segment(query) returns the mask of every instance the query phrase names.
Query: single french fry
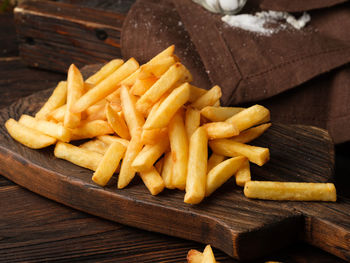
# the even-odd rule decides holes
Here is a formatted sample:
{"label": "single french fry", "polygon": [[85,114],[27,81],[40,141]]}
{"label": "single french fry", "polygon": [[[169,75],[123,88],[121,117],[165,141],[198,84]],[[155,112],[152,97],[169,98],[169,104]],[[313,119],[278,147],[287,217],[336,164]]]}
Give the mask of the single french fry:
{"label": "single french fry", "polygon": [[123,159],[118,179],[118,188],[120,189],[126,187],[131,181],[134,178],[136,171],[131,165],[134,160],[141,150],[143,145],[141,141],[141,128],[137,128],[129,143]]}
{"label": "single french fry", "polygon": [[239,134],[239,130],[237,128],[235,124],[226,122],[212,122],[203,125],[207,133],[209,141],[210,140],[214,139],[227,138],[238,135]]}
{"label": "single french fry", "polygon": [[76,128],[71,130],[72,134],[71,135],[71,140],[78,140],[96,137],[99,136],[108,134],[112,134],[114,133],[113,129],[109,126],[108,122],[101,120],[95,120],[93,121],[87,122],[83,122],[80,126]]}
{"label": "single french fry", "polygon": [[239,157],[234,157],[226,160],[220,163],[214,167],[210,170],[207,176],[206,187],[206,196],[207,196],[211,195],[214,191],[222,185],[231,177],[236,173],[242,164],[248,158],[241,156],[237,156]]}
{"label": "single french fry", "polygon": [[66,160],[81,167],[82,167],[95,171],[103,157],[103,155],[96,152],[91,151],[84,149],[78,147],[73,145],[61,142],[57,142],[56,147],[55,145],[54,153],[55,157]]}
{"label": "single french fry", "polygon": [[267,148],[260,147],[239,143],[229,139],[217,139],[209,142],[209,146],[215,153],[226,156],[233,157],[241,156],[245,156],[252,162],[260,166],[264,165],[269,159],[269,149]]}
{"label": "single french fry", "polygon": [[176,46],[172,45],[162,51],[151,59],[147,64],[156,64],[161,60],[167,57],[172,56],[173,56],[174,51]]}
{"label": "single french fry", "polygon": [[336,201],[336,190],[334,184],[330,183],[307,183],[285,182],[254,181],[250,181],[245,184],[244,191],[245,197],[252,198],[270,200],[280,200],[303,201]]}
{"label": "single french fry", "polygon": [[175,57],[171,56],[166,56],[168,57],[161,58],[157,61],[150,63],[148,63],[142,66],[138,77],[139,79],[143,79],[147,78],[152,75],[158,78],[162,76],[170,67],[171,66],[177,62]]}
{"label": "single french fry", "polygon": [[141,139],[144,145],[150,144],[149,145],[155,144],[160,140],[168,139],[168,128],[166,127],[164,128],[159,128],[155,129],[147,130],[144,129],[142,132]]}
{"label": "single french fry", "polygon": [[49,113],[47,119],[50,120],[54,120],[58,122],[64,122],[64,118],[67,106],[66,104],[65,104],[61,106]]}
{"label": "single french fry", "polygon": [[159,174],[163,173],[162,172],[163,167],[164,163],[164,157],[161,158],[157,161],[155,165],[154,165]]}
{"label": "single french fry", "polygon": [[180,109],[171,120],[168,127],[169,137],[171,149],[171,154],[173,163],[172,166],[172,177],[171,184],[175,187],[181,190],[184,190],[186,185],[187,169],[189,149],[189,141],[187,137],[186,131],[182,114],[183,113]]}
{"label": "single french fry", "polygon": [[18,122],[28,127],[36,130],[43,133],[44,134],[55,138],[61,141],[65,142],[69,142],[70,140],[71,134],[70,130],[64,127],[60,124],[57,124],[49,121],[43,120],[39,120],[33,117],[23,114],[20,118]]}
{"label": "single french fry", "polygon": [[221,105],[220,99],[218,99],[213,105],[213,107],[220,107]]}
{"label": "single french fry", "polygon": [[136,101],[135,97],[131,94],[126,86],[122,86],[120,89],[121,91],[120,93],[122,108],[125,120],[127,124],[130,135],[133,137],[137,129],[141,128],[144,124],[145,122],[144,118],[140,112],[138,112],[135,106],[135,101]]}
{"label": "single french fry", "polygon": [[167,98],[162,102],[158,108],[155,113],[148,117],[144,126],[144,129],[150,129],[161,128],[166,127],[169,123],[171,119],[180,108],[188,101],[189,95],[189,85],[190,84],[186,83],[173,90]]}
{"label": "single french fry", "polygon": [[244,187],[245,183],[249,181],[251,181],[251,176],[249,160],[248,159],[244,161],[238,170],[235,174],[235,180],[237,185],[243,187]]}
{"label": "single french fry", "polygon": [[121,104],[120,94],[120,90],[119,88],[117,89],[110,94],[105,98],[108,102],[114,102],[120,104]]}
{"label": "single french fry", "polygon": [[71,111],[77,113],[81,112],[85,110],[89,107],[107,96],[116,90],[120,82],[131,74],[138,69],[139,65],[135,59],[131,58],[126,62],[122,65],[115,71],[86,93],[73,105]]}
{"label": "single french fry", "polygon": [[139,174],[141,178],[145,185],[152,195],[156,195],[163,191],[164,187],[164,183],[162,178],[159,174],[157,170],[152,166],[148,171],[140,172]]}
{"label": "single french fry", "polygon": [[190,93],[189,102],[193,103],[195,101],[200,97],[204,95],[207,91],[207,90],[191,85],[190,86]]}
{"label": "single french fry", "polygon": [[236,107],[222,107],[206,106],[200,111],[203,116],[209,120],[215,122],[219,122],[224,121],[236,114],[244,110],[244,108]]}
{"label": "single french fry", "polygon": [[145,114],[149,108],[161,98],[163,94],[164,94],[168,91],[173,88],[175,83],[186,74],[189,74],[187,69],[181,63],[176,63],[167,70],[146,92],[140,98],[136,103],[136,107],[141,113]]}
{"label": "single french fry", "polygon": [[[140,68],[139,68],[130,75],[126,78],[120,82],[120,86],[124,86],[122,85],[129,87],[127,88],[131,88],[135,83],[137,79],[140,72]],[[108,96],[107,97],[108,99]]]}
{"label": "single french fry", "polygon": [[216,263],[216,260],[213,253],[212,249],[210,245],[207,245],[204,250],[203,252],[203,256],[202,263]]}
{"label": "single french fry", "polygon": [[192,249],[188,251],[187,258],[187,263],[202,263],[203,259],[203,254],[200,252],[194,249]]}
{"label": "single french fry", "polygon": [[92,180],[96,183],[101,186],[105,186],[108,182],[116,170],[124,154],[126,147],[120,143],[116,142],[113,142],[108,148],[92,177]]}
{"label": "single french fry", "polygon": [[106,64],[94,74],[88,78],[85,82],[90,85],[95,86],[111,74],[119,68],[124,62],[122,59],[113,59]]}
{"label": "single french fry", "polygon": [[186,193],[184,199],[185,203],[193,204],[197,204],[201,202],[205,195],[206,184],[207,176],[206,177],[208,153],[207,144],[208,141],[205,129],[200,126],[193,134],[190,139],[189,148],[189,154],[187,175],[186,186]]}
{"label": "single french fry", "polygon": [[5,122],[5,126],[8,132],[12,138],[24,145],[28,147],[33,149],[37,149],[44,148],[55,143],[56,143],[57,139],[50,136],[48,136],[34,129],[28,127],[15,121],[14,119],[10,118]]}
{"label": "single french fry", "polygon": [[[100,140],[96,139],[92,140],[90,140],[78,146],[80,147],[80,148],[95,152],[99,153],[103,155],[105,154],[109,146],[109,145]],[[126,148],[125,145],[124,147]]]}
{"label": "single french fry", "polygon": [[123,115],[118,113],[117,111],[116,113],[108,103],[106,106],[105,113],[106,111],[107,120],[109,124],[116,134],[119,135],[121,138],[128,139],[129,141],[130,137],[129,130],[125,122]]}
{"label": "single french fry", "polygon": [[169,152],[165,154],[164,158],[164,162],[162,171],[161,175],[163,179],[165,187],[169,189],[175,189],[175,187],[172,183],[172,179],[173,163],[171,152]]}
{"label": "single french fry", "polygon": [[207,106],[213,106],[216,102],[217,100],[221,98],[222,94],[221,89],[220,87],[216,85],[205,93],[205,94],[200,97],[195,101],[191,104],[192,107],[200,110]]}
{"label": "single french fry", "polygon": [[124,139],[121,138],[113,135],[103,135],[101,136],[97,136],[97,139],[100,140],[108,145],[112,144],[114,142],[118,142],[122,144],[126,147],[128,146],[129,142],[128,140]]}
{"label": "single french fry", "polygon": [[88,121],[99,120],[106,120],[105,108],[107,103],[108,102],[104,99],[99,102],[91,106],[84,111],[84,120]]}
{"label": "single french fry", "polygon": [[217,165],[225,160],[226,158],[225,156],[214,153],[213,152],[208,160],[207,167],[207,173],[209,173],[211,169],[215,167]]}
{"label": "single french fry", "polygon": [[226,120],[226,122],[232,123],[236,125],[239,131],[242,131],[259,124],[270,121],[270,113],[268,109],[260,105],[255,105],[245,109]]}
{"label": "single french fry", "polygon": [[49,114],[56,109],[60,107],[66,103],[67,93],[67,82],[65,81],[60,81],[49,98],[38,112],[36,113],[35,118],[38,119],[47,120]]}
{"label": "single french fry", "polygon": [[158,159],[169,147],[169,139],[167,138],[164,140],[159,140],[158,143],[151,145],[145,145],[143,149],[141,150],[132,163],[132,167],[138,172],[144,172],[150,170],[151,168]]}
{"label": "single french fry", "polygon": [[262,124],[258,126],[251,128],[248,129],[242,132],[238,135],[231,138],[234,141],[242,143],[248,143],[252,141],[262,135],[271,125],[271,123],[265,123],[267,124]]}
{"label": "single french fry", "polygon": [[152,76],[145,79],[137,79],[131,89],[131,93],[138,96],[142,96],[158,79],[158,78]]}
{"label": "single french fry", "polygon": [[66,109],[63,123],[64,127],[73,129],[77,127],[79,124],[81,119],[81,115],[80,112],[73,112],[72,110],[75,103],[80,99],[84,92],[84,83],[83,78],[79,70],[75,66],[73,63],[68,70],[67,85],[67,98]]}
{"label": "single french fry", "polygon": [[185,115],[185,125],[186,129],[187,137],[190,138],[195,130],[200,126],[200,111],[197,110],[190,107],[187,107]]}

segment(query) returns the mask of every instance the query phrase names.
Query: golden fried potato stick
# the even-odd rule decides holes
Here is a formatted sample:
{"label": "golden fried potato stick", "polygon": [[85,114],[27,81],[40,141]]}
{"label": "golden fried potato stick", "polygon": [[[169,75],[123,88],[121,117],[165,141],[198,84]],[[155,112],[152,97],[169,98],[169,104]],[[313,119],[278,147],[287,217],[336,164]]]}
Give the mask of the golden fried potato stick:
{"label": "golden fried potato stick", "polygon": [[224,121],[236,114],[244,110],[244,108],[236,107],[221,107],[207,106],[200,110],[201,115],[202,115],[207,119],[214,122],[219,122]]}
{"label": "golden fried potato stick", "polygon": [[175,187],[172,183],[173,164],[172,155],[171,157],[171,152],[169,152],[165,154],[164,158],[164,162],[162,171],[161,175],[163,179],[165,187],[169,189],[175,189]]}
{"label": "golden fried potato stick", "polygon": [[251,181],[251,176],[249,160],[245,160],[238,170],[235,175],[236,184],[239,186],[244,187],[245,183],[249,181]]}
{"label": "golden fried potato stick", "polygon": [[141,128],[137,128],[128,145],[122,163],[118,179],[118,188],[120,189],[126,187],[131,181],[134,178],[136,171],[131,165],[134,160],[141,150],[143,145],[141,141]]}
{"label": "golden fried potato stick", "polygon": [[142,132],[141,139],[143,143],[144,144],[146,145],[151,144],[149,145],[156,144],[159,140],[163,140],[168,139],[168,129],[166,126],[165,128],[161,128],[146,130],[144,129]]}
{"label": "golden fried potato stick", "polygon": [[129,130],[125,122],[122,112],[115,112],[110,105],[111,104],[107,104],[105,108],[105,113],[109,124],[116,134],[120,136],[120,137],[128,140],[130,139],[130,135]]}
{"label": "golden fried potato stick", "polygon": [[172,177],[171,184],[175,187],[181,190],[184,190],[186,185],[187,170],[189,145],[189,141],[187,137],[184,121],[182,115],[183,111],[179,110],[171,120],[168,127],[171,152],[172,160],[173,161],[172,168]]}
{"label": "golden fried potato stick", "polygon": [[63,105],[54,110],[48,114],[47,119],[51,121],[53,120],[59,122],[64,122],[64,118],[67,106],[66,104]]}
{"label": "golden fried potato stick", "polygon": [[203,254],[200,252],[194,249],[193,249],[189,250],[189,251],[187,255],[187,263],[202,263],[203,261]]}
{"label": "golden fried potato stick", "polygon": [[207,175],[206,188],[206,196],[207,196],[211,195],[214,191],[222,185],[236,173],[242,164],[248,158],[241,156],[237,157],[234,157],[226,160],[220,163],[211,169]]}
{"label": "golden fried potato stick", "polygon": [[[187,69],[181,63],[177,63],[172,66],[159,78],[155,84],[150,87],[140,98],[137,102],[136,105],[137,110],[141,112],[142,114],[146,114],[147,110],[161,98],[163,94],[172,89],[177,81],[187,75],[191,76],[190,75]],[[182,82],[190,81],[189,76],[188,78],[189,80],[185,80]]]}
{"label": "golden fried potato stick", "polygon": [[118,142],[122,144],[126,147],[128,146],[129,142],[128,140],[124,139],[121,138],[113,135],[103,135],[101,136],[97,136],[97,139],[100,140],[108,145],[112,144],[112,143],[117,141]]}
{"label": "golden fried potato stick", "polygon": [[117,89],[121,81],[126,78],[131,74],[138,69],[139,65],[137,61],[133,58],[131,58],[110,75],[99,83],[93,88],[84,94],[72,107],[71,111],[77,113],[81,112],[85,110],[92,105],[101,100],[110,94]]}
{"label": "golden fried potato stick", "polygon": [[163,153],[169,149],[169,139],[167,138],[163,140],[159,140],[158,143],[150,145],[145,145],[143,149],[141,150],[132,163],[132,167],[138,172],[144,172],[150,170],[157,160],[161,157]]}
{"label": "golden fried potato stick", "polygon": [[212,249],[210,245],[207,245],[204,250],[203,253],[203,258],[202,263],[216,263],[216,260],[213,253]]}
{"label": "golden fried potato stick", "polygon": [[84,92],[84,83],[83,78],[79,70],[75,66],[73,63],[68,70],[67,85],[67,103],[64,119],[64,124],[63,122],[64,127],[73,129],[77,127],[79,125],[81,118],[81,113],[79,112],[73,112],[73,107],[76,102],[80,99]]}
{"label": "golden fried potato stick", "polygon": [[139,174],[141,178],[145,185],[152,195],[156,195],[163,191],[164,187],[164,183],[162,178],[159,174],[157,170],[152,166],[150,170],[144,172],[140,172]]}
{"label": "golden fried potato stick", "polygon": [[158,78],[166,72],[170,67],[171,66],[177,62],[177,58],[173,56],[169,56],[158,60],[157,62],[152,63],[148,63],[144,65],[140,68],[140,72],[138,76],[139,79],[145,79],[151,77],[149,76],[154,76]]}
{"label": "golden fried potato stick", "polygon": [[189,95],[189,83],[185,83],[179,87],[174,89],[169,95],[159,106],[154,113],[149,116],[145,122],[144,129],[149,129],[162,128],[167,126],[172,118],[179,109],[188,101]]}
{"label": "golden fried potato stick", "polygon": [[244,191],[245,197],[252,198],[270,200],[280,200],[303,201],[336,201],[336,190],[334,184],[330,183],[307,183],[285,182],[254,181],[250,181],[245,184]]}
{"label": "golden fried potato stick", "polygon": [[20,118],[18,122],[28,127],[43,133],[46,135],[53,137],[61,141],[65,142],[69,142],[70,140],[71,134],[70,130],[64,127],[60,124],[57,124],[49,121],[37,119],[28,115],[23,114]]}
{"label": "golden fried potato stick", "polygon": [[235,124],[240,132],[249,128],[256,125],[266,122],[270,121],[270,113],[268,109],[260,105],[255,105],[245,109],[226,120],[226,122],[232,123]]}
{"label": "golden fried potato stick", "polygon": [[246,156],[249,160],[249,161],[254,163],[260,166],[264,165],[269,159],[269,149],[267,148],[260,147],[239,143],[229,139],[217,139],[209,142],[209,146],[215,153],[226,156],[233,157],[242,156]]}
{"label": "golden fried potato stick", "polygon": [[92,177],[92,180],[96,183],[101,186],[105,186],[111,178],[115,172],[124,154],[126,147],[120,143],[118,142],[113,142],[108,148]]}
{"label": "golden fried potato stick", "polygon": [[195,101],[200,97],[204,95],[207,91],[207,90],[194,86],[195,85],[190,85],[190,95],[189,102],[193,103]]}
{"label": "golden fried potato stick", "polygon": [[71,130],[71,140],[78,140],[96,137],[99,136],[108,134],[112,134],[114,133],[113,129],[109,126],[108,122],[101,120],[93,120],[95,121],[83,122],[82,122],[80,126],[76,128]]}
{"label": "golden fried potato stick", "polygon": [[205,195],[207,176],[206,172],[207,172],[208,147],[207,145],[208,141],[205,129],[200,126],[193,134],[190,139],[189,148],[189,155],[187,176],[186,185],[186,193],[184,199],[185,203],[193,204],[197,204],[201,202]]}
{"label": "golden fried potato stick", "polygon": [[49,98],[38,112],[36,113],[35,118],[38,119],[47,120],[50,113],[56,109],[60,107],[66,103],[67,95],[67,82],[65,81],[60,81]]}
{"label": "golden fried potato stick", "polygon": [[13,119],[11,118],[5,122],[5,126],[8,132],[13,139],[28,147],[33,149],[37,149],[44,148],[55,143],[56,143],[57,139],[53,137],[45,135],[43,133],[19,123]]}
{"label": "golden fried potato stick", "polygon": [[212,153],[208,160],[207,167],[207,173],[209,173],[211,169],[215,167],[217,165],[225,160],[226,158],[225,156],[214,153]]}
{"label": "golden fried potato stick", "polygon": [[110,75],[118,69],[124,62],[122,59],[113,59],[107,63],[100,69],[94,74],[88,78],[88,79],[84,82],[93,87],[95,86]]}
{"label": "golden fried potato stick", "polygon": [[130,135],[133,137],[137,129],[139,129],[143,126],[145,121],[144,118],[141,113],[137,110],[135,106],[136,98],[131,94],[126,86],[122,86],[120,89],[120,95],[122,107],[123,112],[125,120],[127,124]]}
{"label": "golden fried potato stick", "polygon": [[135,82],[135,83],[130,90],[132,94],[139,96],[141,96],[159,79],[157,78],[153,76],[152,76],[145,79],[137,79]]}
{"label": "golden fried potato stick", "polygon": [[186,129],[187,137],[190,138],[194,132],[200,125],[200,111],[197,110],[192,108],[193,107],[187,107],[185,115],[185,125]]}
{"label": "golden fried potato stick", "polygon": [[238,135],[239,134],[239,130],[237,128],[235,124],[226,122],[212,122],[210,123],[205,124],[201,127],[204,127],[207,133],[208,137],[209,140],[216,139],[227,138]]}
{"label": "golden fried potato stick", "polygon": [[231,139],[234,141],[242,143],[248,143],[252,141],[262,135],[271,125],[271,123],[265,123],[267,124],[262,124],[258,126],[251,128],[248,129],[242,132],[237,136],[232,137]]}
{"label": "golden fried potato stick", "polygon": [[192,107],[197,109],[200,110],[207,106],[212,106],[221,98],[222,94],[221,89],[220,87],[216,85],[195,101],[191,104]]}
{"label": "golden fried potato stick", "polygon": [[[79,148],[85,149],[91,151],[99,153],[103,155],[105,154],[108,149],[109,145],[100,140],[96,139],[92,139],[94,140],[90,140],[80,145],[79,144]],[[126,146],[125,147],[126,149]]]}
{"label": "golden fried potato stick", "polygon": [[103,157],[103,155],[96,152],[91,151],[84,149],[78,147],[73,145],[61,142],[57,142],[56,147],[55,145],[54,153],[55,157],[66,160],[81,167],[82,167],[95,171]]}
{"label": "golden fried potato stick", "polygon": [[81,119],[86,121],[101,120],[106,120],[105,108],[107,103],[107,100],[104,99],[86,109],[83,113]]}

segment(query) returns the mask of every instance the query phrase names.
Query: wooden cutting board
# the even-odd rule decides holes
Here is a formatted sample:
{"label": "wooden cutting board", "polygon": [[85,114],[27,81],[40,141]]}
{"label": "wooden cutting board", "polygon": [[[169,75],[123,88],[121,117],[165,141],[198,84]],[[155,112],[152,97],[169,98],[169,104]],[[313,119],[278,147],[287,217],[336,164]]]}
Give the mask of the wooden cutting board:
{"label": "wooden cutting board", "polygon": [[[245,198],[241,188],[235,186],[233,181],[229,181],[215,193],[200,204],[191,206],[183,202],[184,193],[176,190],[166,190],[157,196],[152,196],[137,177],[127,189],[117,190],[115,177],[105,188],[98,186],[91,181],[92,171],[53,157],[53,146],[42,150],[34,150],[24,147],[10,137],[4,127],[4,122],[11,117],[17,119],[24,113],[34,115],[53,90],[49,89],[19,100],[11,106],[0,111],[0,173],[20,185],[48,198],[85,212],[127,225],[210,244],[238,259],[252,259],[271,253],[300,239],[350,261],[350,201],[340,197],[336,203],[307,202],[284,202],[253,200]],[[263,167],[252,166],[253,179],[261,180],[327,182],[332,180],[334,160],[333,145],[326,131],[318,128],[306,126],[290,126],[274,123],[272,127],[260,138],[252,144],[269,147],[271,152],[271,160]],[[97,67],[87,67],[83,72],[90,73]]]}

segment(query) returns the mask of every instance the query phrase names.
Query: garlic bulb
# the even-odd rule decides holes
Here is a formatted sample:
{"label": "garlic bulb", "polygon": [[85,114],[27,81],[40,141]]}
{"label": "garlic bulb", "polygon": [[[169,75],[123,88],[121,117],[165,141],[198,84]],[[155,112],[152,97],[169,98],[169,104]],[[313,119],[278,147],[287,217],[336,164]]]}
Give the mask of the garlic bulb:
{"label": "garlic bulb", "polygon": [[215,13],[219,13],[223,14],[232,15],[237,13],[242,9],[246,2],[246,0],[192,0],[196,3],[201,5],[208,10]]}

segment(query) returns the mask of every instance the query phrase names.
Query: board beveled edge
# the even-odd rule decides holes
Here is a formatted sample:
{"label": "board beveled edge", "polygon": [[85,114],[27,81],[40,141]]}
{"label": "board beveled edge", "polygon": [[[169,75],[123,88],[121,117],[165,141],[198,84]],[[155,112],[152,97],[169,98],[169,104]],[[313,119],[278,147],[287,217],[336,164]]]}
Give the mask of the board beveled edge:
{"label": "board beveled edge", "polygon": [[[116,222],[134,227],[204,243],[208,243],[237,259],[244,260],[252,259],[263,256],[282,248],[296,241],[298,232],[303,228],[302,215],[292,216],[265,228],[246,232],[238,232],[217,218],[200,215],[194,211],[182,211],[179,216],[179,210],[127,197],[106,191],[98,186],[88,185],[82,180],[71,178],[35,165],[20,155],[0,145],[0,173],[9,179],[33,192],[55,201],[84,212]],[[162,228],[159,220],[165,220],[161,217],[173,218],[175,222],[169,222],[168,228]],[[195,231],[189,234],[185,229],[187,224],[197,224]],[[208,234],[205,238],[200,230],[197,234],[196,229],[208,229]],[[108,205],[96,210],[98,203]],[[33,180],[33,176],[27,176],[34,173],[37,180]],[[243,245],[251,249],[241,249]],[[102,202],[108,198],[110,202]]]}

